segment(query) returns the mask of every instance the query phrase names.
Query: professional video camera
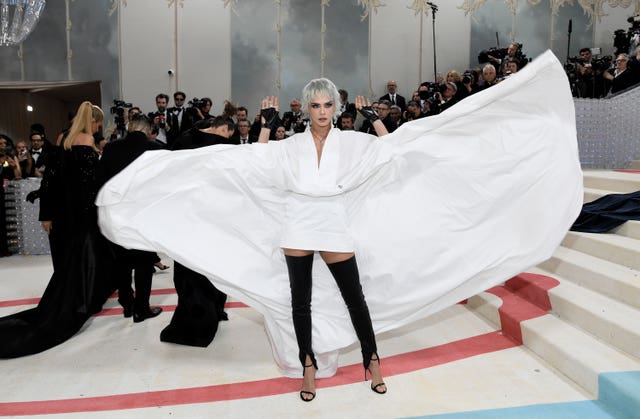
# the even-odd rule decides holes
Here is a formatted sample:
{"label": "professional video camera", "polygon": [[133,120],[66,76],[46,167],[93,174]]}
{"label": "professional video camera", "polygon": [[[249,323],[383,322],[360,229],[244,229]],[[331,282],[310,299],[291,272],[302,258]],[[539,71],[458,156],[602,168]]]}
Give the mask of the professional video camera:
{"label": "professional video camera", "polygon": [[419,90],[420,99],[428,102],[431,104],[440,102],[441,96],[445,91],[446,89],[446,84],[441,84],[433,82],[424,82],[420,85],[427,87],[427,90]]}
{"label": "professional video camera", "polygon": [[486,63],[490,61],[489,56],[491,56],[497,59],[503,59],[507,54],[508,49],[504,48],[492,47],[493,48],[486,49],[479,52],[478,57],[478,63]]}
{"label": "professional video camera", "polygon": [[632,53],[635,48],[640,44],[640,15],[628,17],[627,22],[632,24],[627,30],[619,29],[614,31],[614,46],[616,54],[627,53]]}
{"label": "professional video camera", "polygon": [[113,102],[114,106],[110,107],[110,113],[114,115],[114,121],[116,125],[116,131],[123,133],[126,131],[126,127],[124,115],[125,113],[125,108],[132,108],[132,103],[127,103],[116,98]]}
{"label": "professional video camera", "polygon": [[[493,48],[486,49],[479,52],[478,57],[478,62],[481,64],[490,62],[489,56],[502,60],[508,56],[508,48],[491,47]],[[517,49],[515,54],[513,58],[518,62],[518,67],[521,68],[526,65],[529,61],[526,55],[522,51],[523,44],[515,43],[517,45]]]}
{"label": "professional video camera", "polygon": [[188,101],[188,105],[192,107],[201,108],[205,107],[206,106],[208,102],[205,100],[194,97],[192,100]]}

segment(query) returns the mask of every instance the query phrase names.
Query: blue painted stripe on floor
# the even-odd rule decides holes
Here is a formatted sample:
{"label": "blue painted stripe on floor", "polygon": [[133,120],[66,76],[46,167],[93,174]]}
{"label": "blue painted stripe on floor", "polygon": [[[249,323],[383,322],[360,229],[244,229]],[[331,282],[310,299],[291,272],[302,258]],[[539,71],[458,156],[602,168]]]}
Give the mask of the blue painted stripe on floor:
{"label": "blue painted stripe on floor", "polygon": [[640,371],[629,371],[625,372],[603,373],[599,375],[599,402],[610,411],[622,418],[640,418]]}
{"label": "blue painted stripe on floor", "polygon": [[508,408],[484,410],[415,417],[412,419],[510,419],[514,418],[523,419],[603,419],[640,418],[640,370],[623,372],[603,373],[599,374],[599,399],[595,401],[587,401],[545,404]]}
{"label": "blue painted stripe on floor", "polygon": [[617,418],[611,415],[596,401],[584,401],[580,402],[573,402],[537,405],[509,408],[485,410],[446,414],[422,416],[413,418],[414,419],[524,419],[615,419]]}

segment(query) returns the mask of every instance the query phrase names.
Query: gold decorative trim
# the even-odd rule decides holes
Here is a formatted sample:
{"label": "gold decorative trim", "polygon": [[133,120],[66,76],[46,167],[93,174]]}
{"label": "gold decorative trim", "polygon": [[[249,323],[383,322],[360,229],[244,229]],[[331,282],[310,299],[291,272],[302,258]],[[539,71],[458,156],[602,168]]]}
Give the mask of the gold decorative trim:
{"label": "gold decorative trim", "polygon": [[363,21],[370,16],[371,12],[377,13],[377,8],[387,6],[379,0],[358,0],[358,5],[364,8],[364,12],[361,16],[361,21]]}

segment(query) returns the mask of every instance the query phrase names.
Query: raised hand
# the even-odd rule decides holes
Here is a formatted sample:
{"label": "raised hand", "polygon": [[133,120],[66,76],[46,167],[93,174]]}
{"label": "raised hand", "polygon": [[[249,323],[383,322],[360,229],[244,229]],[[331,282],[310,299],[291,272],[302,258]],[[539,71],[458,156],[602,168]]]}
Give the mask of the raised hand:
{"label": "raised hand", "polygon": [[262,101],[261,108],[261,115],[262,127],[269,129],[275,128],[274,127],[279,120],[278,113],[278,98],[273,96],[268,96]]}
{"label": "raised hand", "polygon": [[377,114],[370,105],[370,101],[363,96],[356,96],[356,108],[361,115],[366,119],[372,123],[380,119]]}

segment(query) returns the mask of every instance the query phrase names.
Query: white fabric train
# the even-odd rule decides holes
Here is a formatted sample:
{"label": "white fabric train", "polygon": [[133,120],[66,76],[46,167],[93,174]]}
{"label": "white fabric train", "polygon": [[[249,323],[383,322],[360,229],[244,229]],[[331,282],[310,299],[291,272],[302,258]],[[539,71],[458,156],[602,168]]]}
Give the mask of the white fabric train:
{"label": "white fabric train", "polygon": [[[220,289],[261,312],[276,362],[287,376],[300,377],[302,372],[291,318],[290,295],[285,259],[279,245],[288,217],[286,209],[293,196],[341,201],[359,265],[362,283],[376,333],[394,329],[436,312],[495,285],[550,257],[578,214],[582,204],[582,174],[578,158],[574,108],[566,76],[559,61],[548,51],[500,84],[468,98],[442,114],[408,123],[381,139],[372,138],[357,161],[361,163],[339,173],[333,184],[320,187],[289,176],[296,174],[292,141],[236,146],[219,145],[196,150],[147,152],[105,185],[98,197],[100,227],[107,238],[126,247],[159,251],[207,276]],[[322,377],[333,375],[337,367],[337,350],[357,341],[345,305],[324,263],[316,255],[312,301],[313,343]],[[339,141],[348,141],[351,134],[339,134]]]}

